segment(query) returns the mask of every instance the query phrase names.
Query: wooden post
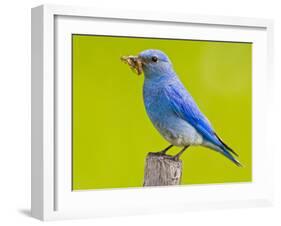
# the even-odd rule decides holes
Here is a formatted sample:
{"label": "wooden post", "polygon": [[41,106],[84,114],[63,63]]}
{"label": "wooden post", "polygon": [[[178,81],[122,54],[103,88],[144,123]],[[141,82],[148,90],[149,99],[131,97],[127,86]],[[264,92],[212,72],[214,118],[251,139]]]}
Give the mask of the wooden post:
{"label": "wooden post", "polygon": [[168,155],[160,155],[157,153],[148,153],[146,160],[144,175],[144,182],[143,186],[159,186],[176,185],[180,185],[181,181],[182,171],[182,161],[180,160],[174,160]]}

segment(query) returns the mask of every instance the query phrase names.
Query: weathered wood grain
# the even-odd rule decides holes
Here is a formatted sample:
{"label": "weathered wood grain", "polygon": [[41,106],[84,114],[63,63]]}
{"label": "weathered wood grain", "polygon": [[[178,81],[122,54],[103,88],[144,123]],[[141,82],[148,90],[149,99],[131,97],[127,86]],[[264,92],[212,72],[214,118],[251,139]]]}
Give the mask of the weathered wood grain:
{"label": "weathered wood grain", "polygon": [[176,185],[180,185],[181,181],[182,173],[182,161],[180,160],[175,160],[170,157],[172,156],[166,155],[160,155],[157,153],[148,153],[146,159],[144,175],[144,182],[143,186],[161,186]]}

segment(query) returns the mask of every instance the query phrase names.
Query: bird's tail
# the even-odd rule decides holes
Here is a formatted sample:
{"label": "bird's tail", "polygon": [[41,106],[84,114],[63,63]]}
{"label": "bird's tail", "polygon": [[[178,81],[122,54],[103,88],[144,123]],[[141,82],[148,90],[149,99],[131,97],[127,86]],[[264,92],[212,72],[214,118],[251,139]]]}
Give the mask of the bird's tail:
{"label": "bird's tail", "polygon": [[220,153],[221,153],[226,157],[229,159],[235,164],[240,167],[244,167],[243,166],[233,155],[236,155],[234,156],[239,157],[239,155],[223,141],[215,132],[216,139],[217,138],[221,145],[219,145]]}
{"label": "bird's tail", "polygon": [[208,142],[204,145],[212,149],[217,151],[223,155],[231,161],[236,165],[240,167],[244,167],[243,166],[239,161],[238,159],[233,156],[239,157],[237,153],[226,144],[215,134],[214,134],[215,136],[212,142]]}
{"label": "bird's tail", "polygon": [[232,152],[225,147],[224,148],[220,147],[219,150],[220,148],[220,153],[222,154],[230,160],[235,164],[240,167],[244,167],[243,166],[230,152]]}

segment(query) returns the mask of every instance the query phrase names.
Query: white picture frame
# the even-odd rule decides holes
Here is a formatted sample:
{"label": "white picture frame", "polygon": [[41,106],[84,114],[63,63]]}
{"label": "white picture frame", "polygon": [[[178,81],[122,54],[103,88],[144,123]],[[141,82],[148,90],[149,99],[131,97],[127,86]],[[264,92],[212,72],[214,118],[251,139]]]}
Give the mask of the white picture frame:
{"label": "white picture frame", "polygon": [[[272,156],[274,149],[264,137],[270,137],[272,125],[266,121],[271,109],[268,102],[273,81],[273,21],[265,19],[192,15],[164,13],[106,10],[66,6],[44,5],[32,9],[32,187],[31,213],[33,217],[43,220],[49,220],[103,216],[126,215],[134,214],[182,211],[192,209],[262,206],[272,204],[273,200]],[[70,103],[69,99],[71,79],[68,75],[72,72],[69,66],[71,50],[69,43],[72,32],[73,33],[119,35],[123,36],[185,38],[199,40],[247,41],[254,42],[253,60],[253,181],[249,183],[243,183],[215,185],[203,185],[148,188],[142,189],[138,188],[75,192],[71,191],[71,154],[69,150],[69,144],[71,137],[68,133],[71,129],[68,121],[71,116],[68,111]],[[187,28],[191,31],[188,35],[184,32]],[[166,32],[170,29],[174,30],[173,34]],[[156,29],[160,23],[162,28]]]}

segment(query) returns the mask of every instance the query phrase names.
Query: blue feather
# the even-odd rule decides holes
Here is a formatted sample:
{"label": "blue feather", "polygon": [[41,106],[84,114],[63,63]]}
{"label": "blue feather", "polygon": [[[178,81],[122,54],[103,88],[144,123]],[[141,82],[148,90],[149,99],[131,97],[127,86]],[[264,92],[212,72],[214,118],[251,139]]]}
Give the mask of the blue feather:
{"label": "blue feather", "polygon": [[139,54],[138,58],[142,63],[142,67],[145,77],[143,89],[145,107],[149,117],[156,128],[166,140],[175,145],[179,146],[198,145],[202,145],[218,151],[240,167],[242,165],[231,155],[233,154],[239,156],[218,137],[209,121],[200,110],[191,96],[181,82],[173,69],[171,61],[166,54],[158,50],[149,49],[144,51]]}
{"label": "blue feather", "polygon": [[201,112],[195,102],[191,96],[183,86],[180,82],[170,84],[165,87],[165,94],[168,99],[170,103],[172,108],[178,117],[182,118],[190,124],[196,129],[198,133],[202,135],[205,140],[218,147],[217,150],[219,151],[237,165],[241,166],[240,162],[233,157],[230,152],[236,153],[222,142],[218,137],[214,131],[211,125],[204,115]]}
{"label": "blue feather", "polygon": [[191,96],[190,95],[180,84],[181,83],[177,83],[175,87],[175,84],[169,84],[171,85],[165,87],[165,93],[173,109],[177,115],[179,117],[183,119],[193,126],[202,136],[210,142],[216,145],[220,145],[220,143],[216,137],[212,128],[210,124],[203,114],[201,112]]}

